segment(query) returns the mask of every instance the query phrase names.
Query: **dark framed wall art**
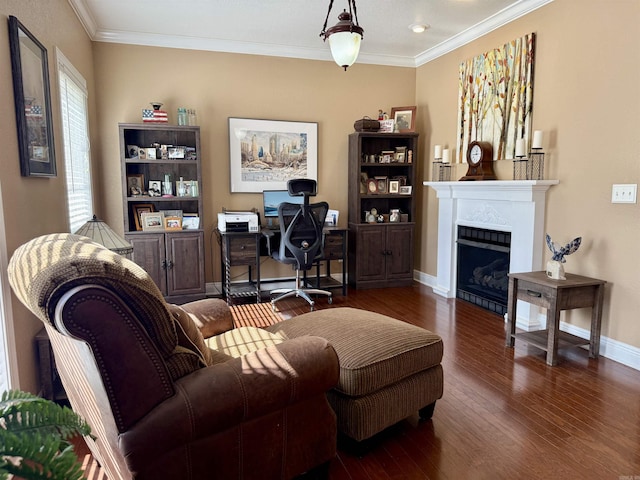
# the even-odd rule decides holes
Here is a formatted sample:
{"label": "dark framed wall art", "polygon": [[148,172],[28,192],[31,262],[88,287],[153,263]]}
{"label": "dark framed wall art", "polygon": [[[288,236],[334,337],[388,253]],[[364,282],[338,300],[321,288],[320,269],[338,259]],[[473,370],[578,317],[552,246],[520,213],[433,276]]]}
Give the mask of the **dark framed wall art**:
{"label": "dark framed wall art", "polygon": [[56,167],[52,120],[47,50],[21,23],[15,16],[9,16],[9,40],[13,79],[16,118],[21,174],[27,176],[52,177],[56,176]]}

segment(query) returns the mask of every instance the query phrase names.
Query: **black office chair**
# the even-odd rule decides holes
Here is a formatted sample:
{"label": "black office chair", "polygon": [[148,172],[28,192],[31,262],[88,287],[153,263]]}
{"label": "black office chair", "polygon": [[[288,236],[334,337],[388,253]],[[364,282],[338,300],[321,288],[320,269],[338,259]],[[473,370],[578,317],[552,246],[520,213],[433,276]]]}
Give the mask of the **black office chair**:
{"label": "black office chair", "polygon": [[315,301],[309,295],[328,295],[328,301],[332,304],[332,293],[328,291],[314,288],[303,288],[299,272],[310,270],[318,258],[322,256],[323,250],[323,229],[328,209],[328,202],[309,203],[309,197],[317,194],[317,184],[315,180],[307,179],[293,179],[288,181],[288,191],[290,196],[305,196],[303,205],[286,202],[281,203],[278,208],[278,214],[281,236],[279,249],[272,253],[272,257],[279,262],[293,265],[296,270],[296,283],[294,289],[278,289],[270,291],[271,295],[279,295],[271,300],[272,307],[275,311],[275,303],[281,299],[294,296],[304,298],[310,305],[313,311]]}

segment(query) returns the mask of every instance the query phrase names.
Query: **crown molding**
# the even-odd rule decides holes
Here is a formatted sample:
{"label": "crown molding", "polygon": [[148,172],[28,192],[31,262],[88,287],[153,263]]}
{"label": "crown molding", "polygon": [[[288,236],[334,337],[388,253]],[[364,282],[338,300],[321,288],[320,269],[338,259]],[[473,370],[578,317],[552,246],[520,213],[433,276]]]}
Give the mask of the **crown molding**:
{"label": "crown molding", "polygon": [[69,3],[82,24],[90,39],[94,40],[97,33],[97,25],[93,16],[90,10],[87,6],[85,0],[69,0]]}
{"label": "crown molding", "polygon": [[[84,0],[68,0],[92,41],[170,48],[224,52],[228,53],[270,56],[327,61],[333,61],[329,49],[319,48],[293,47],[289,45],[272,45],[260,43],[232,41],[180,35],[152,34],[114,30],[98,30],[97,24]],[[553,1],[554,0],[521,0],[521,1],[501,11],[484,21],[413,57],[360,53],[356,63],[416,68],[471,42],[484,35]]]}
{"label": "crown molding", "polygon": [[446,41],[434,47],[429,49],[415,57],[415,67],[423,65],[431,61],[473,41],[517,19],[543,6],[552,2],[554,0],[523,0],[523,1],[506,8],[485,20],[450,38]]}

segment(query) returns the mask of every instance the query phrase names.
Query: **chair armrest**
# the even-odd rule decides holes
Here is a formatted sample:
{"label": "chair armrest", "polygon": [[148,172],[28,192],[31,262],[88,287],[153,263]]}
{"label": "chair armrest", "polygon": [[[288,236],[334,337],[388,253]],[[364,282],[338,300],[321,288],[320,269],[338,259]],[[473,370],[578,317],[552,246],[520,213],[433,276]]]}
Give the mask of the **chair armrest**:
{"label": "chair armrest", "polygon": [[267,250],[268,256],[272,256],[271,239],[275,237],[275,232],[267,228],[260,229],[262,234],[266,239]]}
{"label": "chair armrest", "polygon": [[233,359],[227,362],[204,368],[182,378],[175,383],[177,393],[159,405],[127,432],[120,434],[120,445],[130,464],[159,456],[168,451],[191,442],[201,441],[242,423],[282,409],[310,397],[321,395],[337,384],[339,376],[339,363],[334,349],[324,338],[309,336],[303,336]]}
{"label": "chair armrest", "polygon": [[199,329],[205,339],[210,337],[230,330],[234,328],[233,319],[230,309],[224,300],[216,298],[209,298],[188,303],[178,306],[188,313],[188,314]]}

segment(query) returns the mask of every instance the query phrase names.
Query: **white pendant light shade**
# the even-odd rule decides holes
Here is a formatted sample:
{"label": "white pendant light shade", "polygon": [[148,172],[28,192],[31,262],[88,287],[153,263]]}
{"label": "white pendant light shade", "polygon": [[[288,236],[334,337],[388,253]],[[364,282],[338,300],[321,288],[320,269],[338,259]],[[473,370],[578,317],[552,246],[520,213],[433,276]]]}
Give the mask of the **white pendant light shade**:
{"label": "white pendant light shade", "polygon": [[362,38],[361,34],[353,32],[340,32],[332,34],[329,38],[329,43],[332,55],[334,60],[337,64],[345,69],[354,64],[358,56]]}
{"label": "white pendant light shade", "polygon": [[349,12],[345,10],[338,16],[338,23],[330,28],[326,28],[333,3],[333,0],[330,0],[329,8],[322,31],[320,35],[326,41],[328,38],[331,51],[334,61],[346,71],[346,68],[354,64],[358,56],[364,31],[358,24],[355,2],[355,0],[348,0]]}

